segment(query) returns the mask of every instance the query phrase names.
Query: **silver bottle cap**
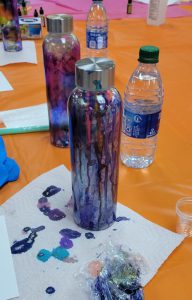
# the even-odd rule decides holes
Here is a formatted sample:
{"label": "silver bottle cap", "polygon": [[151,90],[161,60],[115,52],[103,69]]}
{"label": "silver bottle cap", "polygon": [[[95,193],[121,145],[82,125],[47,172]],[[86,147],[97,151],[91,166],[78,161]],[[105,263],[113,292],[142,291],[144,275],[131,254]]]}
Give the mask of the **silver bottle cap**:
{"label": "silver bottle cap", "polygon": [[115,65],[113,61],[105,58],[87,58],[79,60],[76,64],[76,85],[81,88],[85,90],[92,91],[103,90],[107,90],[114,86]]}
{"label": "silver bottle cap", "polygon": [[63,14],[55,14],[51,15],[48,15],[47,18],[47,28],[49,33],[71,33],[73,30],[73,18],[71,15]]}

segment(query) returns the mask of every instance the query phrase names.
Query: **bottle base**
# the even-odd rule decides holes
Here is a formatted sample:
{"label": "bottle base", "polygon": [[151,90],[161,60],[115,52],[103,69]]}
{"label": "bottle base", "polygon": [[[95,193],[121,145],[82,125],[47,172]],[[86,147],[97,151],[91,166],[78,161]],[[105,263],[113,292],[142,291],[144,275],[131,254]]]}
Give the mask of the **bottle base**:
{"label": "bottle base", "polygon": [[115,221],[113,220],[112,222],[104,224],[101,226],[90,226],[86,225],[82,222],[81,222],[74,216],[73,218],[75,223],[81,228],[89,231],[100,231],[105,230],[112,226],[113,225]]}
{"label": "bottle base", "polygon": [[122,163],[128,167],[133,168],[138,168],[138,169],[142,168],[146,168],[151,165],[153,161],[153,157],[151,156],[133,156],[121,155],[121,159]]}

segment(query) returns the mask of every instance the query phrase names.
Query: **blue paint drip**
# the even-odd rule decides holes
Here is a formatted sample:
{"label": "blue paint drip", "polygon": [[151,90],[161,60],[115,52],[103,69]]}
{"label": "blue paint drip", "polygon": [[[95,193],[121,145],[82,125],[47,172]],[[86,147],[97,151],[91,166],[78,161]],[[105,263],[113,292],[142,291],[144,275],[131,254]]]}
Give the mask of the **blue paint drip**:
{"label": "blue paint drip", "polygon": [[126,217],[121,216],[123,217],[118,217],[114,220],[117,222],[125,221],[129,221],[131,219]]}
{"label": "blue paint drip", "polygon": [[50,286],[50,287],[47,288],[46,291],[47,294],[51,294],[55,293],[55,288],[54,288]]}
{"label": "blue paint drip", "polygon": [[93,233],[91,232],[87,232],[86,234],[85,232],[85,237],[88,239],[95,239],[95,237]]}
{"label": "blue paint drip", "polygon": [[59,233],[63,236],[69,239],[75,239],[80,237],[81,235],[81,233],[77,231],[66,228],[67,229],[62,229]]}

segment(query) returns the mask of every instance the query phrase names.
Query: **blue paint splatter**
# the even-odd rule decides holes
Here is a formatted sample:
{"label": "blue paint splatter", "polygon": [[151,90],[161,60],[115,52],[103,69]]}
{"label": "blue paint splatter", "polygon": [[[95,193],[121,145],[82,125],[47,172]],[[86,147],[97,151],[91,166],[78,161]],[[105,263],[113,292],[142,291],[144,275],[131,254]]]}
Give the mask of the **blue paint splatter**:
{"label": "blue paint splatter", "polygon": [[95,237],[93,233],[91,232],[87,232],[86,234],[85,232],[85,237],[88,239],[95,239]]}
{"label": "blue paint splatter", "polygon": [[69,256],[69,252],[65,249],[61,247],[57,247],[52,250],[52,252],[49,252],[51,251],[45,249],[41,249],[37,255],[37,259],[42,262],[47,262],[50,258],[51,257],[53,256],[54,258],[59,260],[62,261],[68,257]]}
{"label": "blue paint splatter", "polygon": [[47,288],[46,291],[47,294],[51,294],[55,293],[55,288],[54,288],[50,286],[50,287]]}
{"label": "blue paint splatter", "polygon": [[39,253],[37,255],[37,259],[41,261],[42,262],[47,262],[52,255],[52,252],[49,251],[45,249],[41,249]]}
{"label": "blue paint splatter", "polygon": [[56,247],[58,248],[53,249],[52,254],[52,256],[59,260],[63,261],[63,260],[69,256],[69,252],[65,249],[61,247]]}
{"label": "blue paint splatter", "polygon": [[73,247],[73,242],[69,239],[65,237],[63,237],[60,241],[60,246],[66,249],[69,249]]}
{"label": "blue paint splatter", "polygon": [[118,217],[114,220],[117,222],[125,221],[129,221],[131,219],[126,217],[121,216],[123,217]]}
{"label": "blue paint splatter", "polygon": [[41,194],[45,197],[50,197],[56,194],[61,191],[61,188],[59,188],[55,186],[51,185],[53,186],[50,186]]}
{"label": "blue paint splatter", "polygon": [[59,233],[63,236],[69,239],[75,239],[80,237],[81,235],[81,233],[77,231],[66,228],[67,229],[62,229]]}
{"label": "blue paint splatter", "polygon": [[31,232],[28,237],[19,241],[16,241],[11,247],[11,253],[14,254],[20,254],[26,252],[30,249],[31,249],[35,241],[35,238],[38,236],[37,233],[38,232],[45,229],[45,227],[43,226],[39,226],[41,227],[33,228],[33,229],[29,227],[25,227],[24,229],[28,228]]}

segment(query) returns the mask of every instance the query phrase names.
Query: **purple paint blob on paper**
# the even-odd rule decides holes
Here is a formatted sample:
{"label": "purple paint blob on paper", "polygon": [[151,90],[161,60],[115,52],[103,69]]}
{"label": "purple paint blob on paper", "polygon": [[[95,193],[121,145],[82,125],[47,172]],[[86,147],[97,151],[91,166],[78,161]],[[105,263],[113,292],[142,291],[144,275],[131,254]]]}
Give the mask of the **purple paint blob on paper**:
{"label": "purple paint blob on paper", "polygon": [[67,237],[63,237],[60,241],[60,246],[66,249],[69,249],[73,247],[73,242],[69,239]]}
{"label": "purple paint blob on paper", "polygon": [[55,288],[54,288],[50,286],[50,287],[47,288],[46,291],[47,294],[54,294],[55,292]]}
{"label": "purple paint blob on paper", "polygon": [[59,233],[63,236],[69,239],[75,239],[80,237],[81,235],[81,233],[77,231],[66,228],[67,229],[62,229]]}
{"label": "purple paint blob on paper", "polygon": [[45,197],[50,197],[56,194],[61,191],[61,188],[59,188],[53,185],[50,186],[41,194]]}
{"label": "purple paint blob on paper", "polygon": [[85,232],[85,237],[88,239],[95,239],[95,237],[93,233],[91,232],[87,232],[86,234]]}
{"label": "purple paint blob on paper", "polygon": [[121,217],[118,217],[114,220],[117,222],[125,221],[129,221],[131,219],[123,216],[119,216]]}
{"label": "purple paint blob on paper", "polygon": [[50,220],[55,221],[57,221],[62,219],[66,217],[65,213],[56,208],[57,209],[50,210],[49,215],[48,215]]}
{"label": "purple paint blob on paper", "polygon": [[59,208],[51,209],[51,205],[47,198],[46,197],[50,197],[56,194],[61,191],[61,188],[59,188],[54,186],[50,186],[43,192],[43,196],[45,197],[42,197],[38,200],[38,202],[37,206],[42,213],[46,216],[48,216],[50,220],[54,221],[58,221],[66,217],[65,213],[58,209]]}

